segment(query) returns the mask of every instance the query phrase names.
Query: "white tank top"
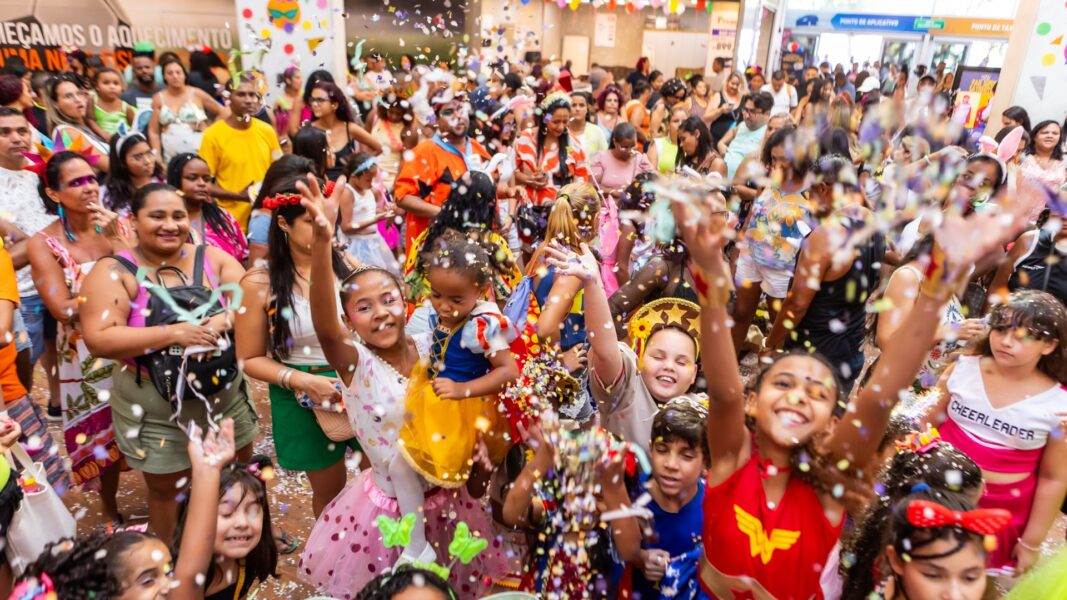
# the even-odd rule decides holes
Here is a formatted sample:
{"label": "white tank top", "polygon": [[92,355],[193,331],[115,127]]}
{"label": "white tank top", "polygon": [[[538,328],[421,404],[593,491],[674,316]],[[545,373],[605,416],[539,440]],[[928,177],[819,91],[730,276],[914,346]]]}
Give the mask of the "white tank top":
{"label": "white tank top", "polygon": [[[289,355],[283,362],[295,365],[326,365],[327,361],[315,332],[311,316],[310,303],[305,297],[293,292],[292,317],[289,321],[290,333],[293,341]],[[343,310],[338,293],[333,295],[338,307],[338,315],[343,314]]]}
{"label": "white tank top", "polygon": [[978,356],[960,356],[946,385],[950,396],[946,414],[963,430],[987,445],[993,445],[1020,450],[1032,450],[1042,448],[1046,445],[1049,432],[1058,427],[1061,419],[1055,413],[1067,409],[1067,391],[1058,385],[1038,394],[999,409],[992,406],[986,394]]}

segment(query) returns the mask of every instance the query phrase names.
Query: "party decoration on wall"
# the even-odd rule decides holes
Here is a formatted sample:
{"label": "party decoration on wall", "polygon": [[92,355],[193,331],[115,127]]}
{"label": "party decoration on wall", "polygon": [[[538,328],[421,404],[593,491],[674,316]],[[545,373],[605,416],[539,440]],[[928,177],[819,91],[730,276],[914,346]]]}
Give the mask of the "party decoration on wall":
{"label": "party decoration on wall", "polygon": [[268,87],[265,100],[269,106],[281,91],[284,71],[295,64],[306,73],[320,69],[330,71],[338,81],[344,81],[346,70],[343,39],[344,31],[343,0],[235,0],[235,11],[241,51],[259,51],[254,57],[245,55],[240,64],[245,69],[255,69],[262,72]]}
{"label": "party decoration on wall", "polygon": [[267,10],[270,22],[277,28],[290,32],[295,25],[299,22],[301,14],[300,7],[296,0],[269,0],[267,3]]}
{"label": "party decoration on wall", "polygon": [[1047,78],[1044,76],[1031,76],[1030,80],[1039,99],[1044,100],[1044,95],[1046,80]]}

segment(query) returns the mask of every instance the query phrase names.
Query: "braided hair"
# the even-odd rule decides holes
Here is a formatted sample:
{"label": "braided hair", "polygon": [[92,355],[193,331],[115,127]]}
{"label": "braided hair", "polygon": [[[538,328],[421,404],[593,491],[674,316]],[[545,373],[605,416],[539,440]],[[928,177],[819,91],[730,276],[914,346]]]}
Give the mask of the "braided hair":
{"label": "braided hair", "polygon": [[[234,224],[226,216],[225,211],[213,202],[205,202],[201,204],[202,217],[206,225],[226,238],[236,238],[238,233]],[[182,190],[182,182],[186,166],[194,161],[207,162],[194,153],[181,153],[170,160],[166,173],[166,183],[178,190]],[[183,199],[188,207],[190,199],[183,194]]]}
{"label": "braided hair", "polygon": [[28,566],[19,580],[23,581],[47,575],[52,581],[57,597],[66,600],[98,600],[122,596],[123,562],[126,553],[138,545],[153,539],[150,535],[134,531],[124,531],[112,534],[100,530],[79,538],[67,538],[48,544],[38,558]]}
{"label": "braided hair", "polygon": [[[537,151],[543,155],[545,140],[547,133],[547,121],[555,111],[565,108],[569,110],[571,106],[569,96],[562,94],[546,102],[542,108],[537,131]],[[564,128],[557,141],[559,165],[557,174],[553,176],[554,182],[558,188],[572,181],[568,170],[567,163],[569,140],[569,128]]]}
{"label": "braided hair", "polygon": [[842,600],[864,600],[875,585],[874,574],[877,561],[885,545],[882,541],[887,534],[894,506],[917,489],[928,489],[933,496],[941,497],[948,493],[972,494],[980,488],[983,480],[980,468],[966,455],[946,442],[936,442],[933,447],[923,452],[906,449],[897,452],[879,476],[878,496],[867,508],[842,543],[842,558],[840,572],[844,581]]}

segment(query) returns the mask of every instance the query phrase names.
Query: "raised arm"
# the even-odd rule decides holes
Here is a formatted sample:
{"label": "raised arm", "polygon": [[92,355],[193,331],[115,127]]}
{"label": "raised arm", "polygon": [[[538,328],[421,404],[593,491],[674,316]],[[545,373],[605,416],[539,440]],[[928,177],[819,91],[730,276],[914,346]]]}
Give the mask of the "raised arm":
{"label": "raised arm", "polygon": [[[599,265],[587,245],[581,245],[582,252],[580,256],[554,245],[547,248],[546,253],[549,263],[557,269],[557,285],[561,276],[581,283],[584,288],[585,325],[590,345],[588,356],[591,371],[603,382],[609,385],[618,379],[623,369],[623,361],[607,296],[600,277]],[[569,309],[573,300],[567,300],[566,305]]]}
{"label": "raised arm", "polygon": [[696,287],[701,299],[700,351],[711,404],[707,420],[709,447],[712,463],[725,472],[733,472],[739,464],[746,442],[744,405],[745,395],[731,334],[732,320],[727,307],[733,285],[731,273],[723,252],[732,232],[727,223],[728,212],[722,195],[714,195],[708,198],[692,201],[675,201],[673,207],[678,230],[687,244],[694,269]]}
{"label": "raised arm", "polygon": [[[1014,203],[1008,213],[991,206],[989,211],[973,214],[965,219],[956,215],[947,216],[935,235],[937,242],[932,252],[929,265],[913,308],[885,347],[869,382],[857,395],[848,408],[848,414],[837,424],[825,447],[830,463],[846,460],[850,468],[860,470],[866,468],[874,455],[900,391],[911,384],[926,354],[924,350],[932,346],[940,319],[940,309],[967,278],[975,262],[994,252],[1001,252],[1003,243],[1014,238],[1026,223],[1026,214],[1020,208],[1021,203]],[[1031,192],[1030,185],[1024,183],[1018,193],[1025,195]]]}
{"label": "raised arm", "polygon": [[820,227],[808,237],[798,257],[794,279],[765,343],[767,349],[779,349],[791,331],[801,322],[832,263],[833,248],[830,243],[828,231],[825,227]]}
{"label": "raised arm", "polygon": [[235,458],[234,423],[231,418],[223,420],[218,432],[208,431],[201,440],[196,434],[187,444],[192,468],[186,518],[173,575],[176,584],[170,591],[170,597],[180,600],[204,600],[206,586],[211,584],[204,580],[214,555],[214,546],[219,508],[221,469]]}

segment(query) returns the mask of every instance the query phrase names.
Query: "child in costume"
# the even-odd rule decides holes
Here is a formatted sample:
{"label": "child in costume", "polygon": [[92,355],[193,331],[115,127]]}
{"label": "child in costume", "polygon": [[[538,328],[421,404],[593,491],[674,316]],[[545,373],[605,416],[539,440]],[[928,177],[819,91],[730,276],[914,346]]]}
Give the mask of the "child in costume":
{"label": "child in costume", "polygon": [[[436,549],[448,548],[457,521],[466,521],[473,532],[489,532],[489,517],[462,486],[453,490],[418,487],[417,509],[402,510],[397,499],[400,487],[389,475],[390,465],[398,459],[398,435],[405,422],[405,397],[413,371],[427,370],[424,361],[433,346],[431,334],[407,335],[402,287],[394,274],[378,267],[360,267],[342,281],[340,304],[348,327],[343,326],[333,286],[311,286],[311,310],[316,333],[329,364],[335,368],[344,385],[342,396],[350,423],[371,466],[354,479],[324,509],[307,540],[299,565],[300,577],[335,598],[351,598],[399,560],[401,548],[386,546],[376,522],[381,518],[398,520],[411,511],[411,521],[425,524],[425,537]],[[334,220],[325,216],[318,203],[305,200],[315,228],[311,277],[316,281],[329,281]],[[488,564],[489,556],[468,565],[455,565],[450,580],[464,598],[479,597],[484,588],[477,588],[485,573],[504,569]]]}
{"label": "child in costume", "polygon": [[590,390],[601,414],[601,421],[607,430],[647,451],[652,439],[652,423],[659,408],[671,399],[688,392],[696,381],[697,369],[700,306],[678,298],[662,298],[649,303],[637,310],[627,326],[633,346],[617,341],[611,310],[600,277],[600,271],[588,246],[582,243],[580,256],[559,246],[547,248],[548,262],[560,278],[577,280],[581,284],[585,301],[584,329],[589,332],[589,349]]}
{"label": "child in costume", "polygon": [[[974,258],[995,250],[1023,221],[1017,213],[1008,215],[1015,226],[1005,228],[1004,214],[946,218],[944,235],[951,240],[963,229],[978,235],[966,244],[935,249],[921,295],[894,343],[886,348],[869,384],[861,389],[847,406],[830,364],[816,355],[780,354],[758,373],[747,393],[742,382],[730,329],[732,320],[727,310],[732,274],[723,254],[730,235],[721,195],[694,195],[675,200],[675,220],[691,255],[702,303],[700,344],[711,403],[707,424],[711,461],[705,493],[703,539],[715,542],[706,544],[699,574],[706,593],[719,597],[751,598],[766,594],[781,598],[822,598],[819,576],[840,535],[847,510],[859,510],[852,502],[860,482],[850,474],[869,468],[899,392],[911,382],[922,358],[914,349],[930,346],[940,307],[968,273]],[[829,426],[845,406],[849,416]]]}
{"label": "child in costume", "polygon": [[[876,486],[878,494],[843,540],[841,552],[847,559],[840,570],[833,572],[837,593],[843,600],[866,600],[870,591],[879,580],[878,574],[888,575],[890,571],[887,565],[880,560],[895,506],[910,494],[921,489],[939,497],[945,494],[960,494],[972,503],[976,503],[981,494],[983,481],[980,469],[971,459],[950,444],[942,440],[936,429],[931,428],[926,431],[908,434],[904,439],[895,443],[896,451],[878,478]],[[824,576],[824,591],[828,579]]]}
{"label": "child in costume", "polygon": [[[406,400],[407,417],[400,431],[399,451],[389,468],[402,514],[419,513],[424,499],[422,481],[446,488],[457,488],[468,482],[474,463],[489,470],[502,459],[510,443],[505,420],[498,406],[497,394],[518,375],[518,368],[507,347],[514,335],[510,324],[494,303],[481,300],[490,282],[489,258],[480,245],[457,233],[443,235],[430,249],[427,274],[431,289],[429,299],[436,313],[429,318],[432,329],[429,356],[413,371]],[[401,559],[432,563],[436,553],[426,541],[423,525],[417,519]]]}
{"label": "child in costume", "polygon": [[879,600],[901,600],[950,597],[962,600],[982,600],[987,584],[984,568],[987,547],[986,540],[1006,525],[1012,515],[1003,509],[973,509],[974,505],[959,493],[919,490],[894,505],[888,530],[882,544],[891,571],[887,580],[864,597]]}
{"label": "child in costume", "polygon": [[179,508],[178,524],[175,535],[179,563],[186,555],[195,556],[204,575],[202,584],[198,582],[199,591],[205,600],[233,600],[246,598],[255,585],[277,575],[276,571],[279,553],[271,529],[270,503],[267,496],[266,479],[272,468],[268,458],[253,456],[251,464],[232,462],[221,469],[219,481],[205,493],[215,493],[217,497],[217,514],[196,515],[190,510],[193,500],[201,491],[193,486]]}
{"label": "child in costume", "polygon": [[[169,544],[135,526],[117,532],[101,529],[75,539],[67,538],[48,545],[35,562],[27,566],[10,597],[20,600],[49,600],[73,598],[162,598],[184,600],[205,600],[204,573],[212,566],[214,534],[220,510],[220,497],[226,494],[220,486],[225,477],[222,473],[236,454],[233,419],[226,418],[219,425],[219,431],[210,431],[202,436],[193,431],[187,446],[191,465],[191,485],[186,505],[185,532],[173,549],[178,558],[172,561],[172,550]],[[265,551],[274,548],[270,536],[266,536]],[[227,599],[244,597],[230,593]]]}
{"label": "child in costume", "polygon": [[545,600],[607,599],[619,597],[615,572],[620,563],[640,561],[640,530],[631,510],[626,478],[637,467],[623,447],[605,430],[599,428],[566,430],[552,407],[539,404],[539,420],[526,429],[526,442],[534,453],[508,492],[503,509],[503,522],[509,526],[526,528],[532,534],[527,569],[520,586],[521,590],[537,594]]}
{"label": "child in costume", "polygon": [[989,566],[996,569],[1014,564],[1015,572],[1025,572],[1036,562],[1041,546],[1062,505],[1067,487],[1067,441],[1059,431],[1061,417],[1056,414],[1067,406],[1067,392],[1061,385],[1067,378],[1067,309],[1047,292],[1024,290],[1011,295],[1006,303],[994,307],[988,318],[990,334],[978,344],[976,355],[964,355],[944,373],[939,384],[941,395],[933,416],[944,439],[974,459],[981,468],[987,484],[978,505],[984,508],[1004,508],[1013,513],[1010,525],[998,532],[996,549],[989,554]]}

